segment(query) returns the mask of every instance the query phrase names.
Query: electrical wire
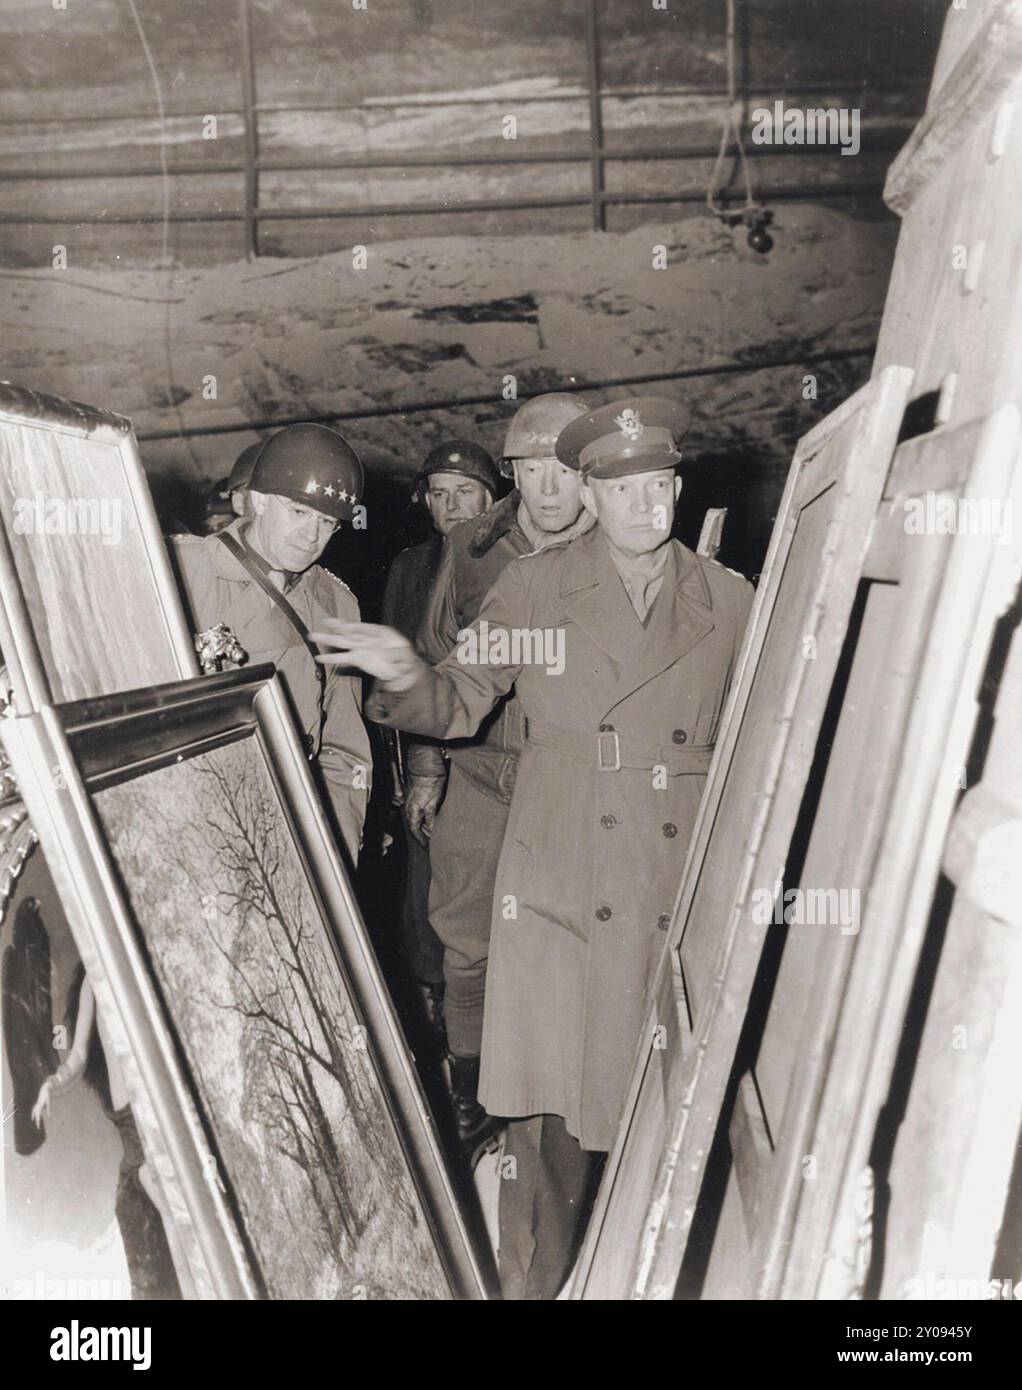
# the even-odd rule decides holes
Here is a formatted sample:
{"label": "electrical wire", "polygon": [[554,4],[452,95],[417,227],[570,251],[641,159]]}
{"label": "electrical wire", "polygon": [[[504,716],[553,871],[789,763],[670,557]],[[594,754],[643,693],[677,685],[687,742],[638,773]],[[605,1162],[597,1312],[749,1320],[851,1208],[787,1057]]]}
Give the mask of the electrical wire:
{"label": "electrical wire", "polygon": [[[162,239],[160,265],[167,270],[168,278],[172,280],[169,253],[170,205],[170,179],[166,147],[167,141],[166,113],[162,87],[152,53],[135,0],[126,0],[142,45],[154,88],[160,128],[159,156],[161,172],[162,206]],[[167,401],[177,417],[180,436],[186,440],[184,418],[180,410],[172,357],[171,316],[173,299],[169,292],[165,304],[162,335],[167,378]],[[197,465],[197,459],[190,443],[186,443],[193,463]]]}
{"label": "electrical wire", "polygon": [[738,160],[744,181],[746,202],[738,214],[755,210],[760,206],[754,196],[751,175],[742,137],[743,113],[742,104],[738,98],[736,0],[725,0],[726,28],[726,69],[728,109],[722,126],[719,149],[712,171],[706,197],[708,207],[718,218],[729,219],[737,214],[718,199],[719,182],[729,146],[733,141],[737,149]]}

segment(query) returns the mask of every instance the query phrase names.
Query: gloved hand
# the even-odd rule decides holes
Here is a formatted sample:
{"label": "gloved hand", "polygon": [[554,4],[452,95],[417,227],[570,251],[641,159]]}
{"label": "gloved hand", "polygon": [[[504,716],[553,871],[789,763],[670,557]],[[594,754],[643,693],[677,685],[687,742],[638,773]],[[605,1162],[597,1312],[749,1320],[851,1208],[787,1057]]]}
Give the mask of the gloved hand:
{"label": "gloved hand", "polygon": [[403,807],[405,821],[412,835],[423,847],[428,848],[436,817],[445,790],[446,778],[442,776],[418,776],[412,775],[409,779]]}

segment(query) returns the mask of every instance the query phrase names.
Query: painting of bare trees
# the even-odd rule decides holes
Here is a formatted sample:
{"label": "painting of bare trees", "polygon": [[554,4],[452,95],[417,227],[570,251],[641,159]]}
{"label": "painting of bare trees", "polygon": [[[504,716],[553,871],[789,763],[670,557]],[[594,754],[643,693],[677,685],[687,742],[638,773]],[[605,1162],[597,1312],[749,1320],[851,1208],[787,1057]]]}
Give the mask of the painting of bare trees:
{"label": "painting of bare trees", "polygon": [[368,1046],[260,747],[249,738],[97,792],[95,801],[178,1036],[187,1057],[226,1172],[211,1171],[210,1180],[224,1182],[237,1200],[270,1296],[277,1298],[447,1298],[450,1290]]}

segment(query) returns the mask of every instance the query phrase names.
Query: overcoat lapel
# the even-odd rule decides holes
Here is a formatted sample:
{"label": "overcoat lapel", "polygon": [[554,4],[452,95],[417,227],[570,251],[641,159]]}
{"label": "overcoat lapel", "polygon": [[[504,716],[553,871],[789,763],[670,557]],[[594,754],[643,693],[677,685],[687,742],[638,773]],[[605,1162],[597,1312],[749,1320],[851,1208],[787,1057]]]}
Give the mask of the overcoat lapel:
{"label": "overcoat lapel", "polygon": [[638,661],[623,671],[619,698],[624,699],[682,659],[713,630],[712,599],[707,581],[694,554],[677,541],[671,541],[674,583],[669,586],[666,581],[653,605],[643,634],[644,640]]}
{"label": "overcoat lapel", "polygon": [[570,544],[565,551],[565,568],[561,587],[566,617],[580,628],[594,644],[610,657],[615,666],[609,672],[616,681],[623,667],[637,659],[645,636],[632,607],[598,526]]}

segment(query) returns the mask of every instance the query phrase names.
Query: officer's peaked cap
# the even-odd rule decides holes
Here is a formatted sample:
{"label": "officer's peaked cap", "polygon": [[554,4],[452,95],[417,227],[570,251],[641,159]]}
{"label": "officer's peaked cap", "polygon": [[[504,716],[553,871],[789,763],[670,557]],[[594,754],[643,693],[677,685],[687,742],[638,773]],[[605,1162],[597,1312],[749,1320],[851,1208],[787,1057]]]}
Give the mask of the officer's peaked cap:
{"label": "officer's peaked cap", "polygon": [[636,397],[613,402],[590,412],[567,425],[557,439],[556,456],[567,466],[578,470],[583,480],[594,478],[610,478],[673,467],[681,460],[680,445],[689,424],[689,412],[679,403],[660,397]]}

